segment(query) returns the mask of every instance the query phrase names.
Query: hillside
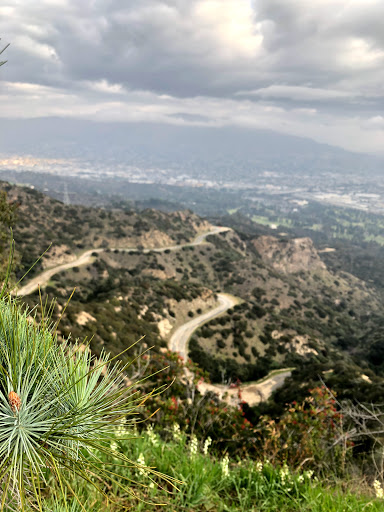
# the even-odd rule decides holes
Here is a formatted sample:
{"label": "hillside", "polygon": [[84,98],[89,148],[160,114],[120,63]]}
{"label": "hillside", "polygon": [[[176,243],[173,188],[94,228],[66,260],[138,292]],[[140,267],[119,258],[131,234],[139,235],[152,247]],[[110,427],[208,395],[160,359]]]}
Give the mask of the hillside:
{"label": "hillside", "polygon": [[191,241],[199,234],[209,230],[210,224],[189,212],[178,212],[167,215],[159,211],[147,210],[139,213],[131,210],[107,210],[90,208],[79,206],[66,206],[61,202],[53,199],[31,188],[12,186],[4,182],[0,182],[0,189],[7,192],[9,200],[18,204],[18,222],[15,227],[14,234],[18,250],[22,253],[22,263],[26,269],[52,244],[51,248],[34,270],[35,272],[41,268],[47,268],[74,259],[75,255],[87,248],[99,248],[140,247],[147,248],[177,244]]}
{"label": "hillside", "polygon": [[[372,365],[368,358],[359,352],[362,340],[374,334],[381,317],[381,296],[363,281],[343,271],[329,270],[309,238],[293,239],[284,235],[252,235],[232,230],[209,236],[201,245],[187,245],[200,234],[209,231],[213,225],[189,212],[166,213],[152,210],[143,211],[105,210],[65,205],[30,189],[2,184],[11,199],[19,203],[15,240],[25,268],[52,243],[51,248],[36,268],[35,275],[45,268],[75,259],[83,250],[97,249],[88,263],[54,275],[45,290],[51,298],[58,297],[54,315],[59,315],[72,290],[77,288],[70,305],[60,324],[61,334],[92,338],[92,349],[97,352],[104,348],[113,353],[120,352],[145,335],[144,345],[165,346],[176,328],[187,320],[214,307],[216,292],[228,292],[240,298],[240,304],[197,330],[190,343],[190,357],[208,371],[214,381],[230,380],[255,381],[272,369],[293,366],[299,368],[310,361],[325,364],[344,361],[356,369]],[[38,302],[37,292],[26,299],[32,306]],[[161,252],[154,249],[169,247]]]}
{"label": "hillside", "polygon": [[[268,239],[268,250],[263,250],[267,239],[261,237],[243,242],[246,248],[236,259],[219,260],[218,275],[222,288],[242,298],[244,302],[226,315],[210,322],[200,329],[191,344],[196,359],[217,379],[222,370],[218,366],[224,367],[234,378],[238,376],[243,380],[250,380],[260,377],[265,367],[296,366],[302,358],[315,358],[321,361],[338,359],[342,354],[352,354],[360,339],[365,335],[368,325],[374,326],[380,316],[380,297],[365,283],[344,272],[334,273],[327,269],[311,243],[303,240]],[[231,247],[230,235],[220,235],[227,238],[227,245]],[[212,361],[201,353],[211,354]],[[222,241],[216,241],[217,246],[223,247]]]}

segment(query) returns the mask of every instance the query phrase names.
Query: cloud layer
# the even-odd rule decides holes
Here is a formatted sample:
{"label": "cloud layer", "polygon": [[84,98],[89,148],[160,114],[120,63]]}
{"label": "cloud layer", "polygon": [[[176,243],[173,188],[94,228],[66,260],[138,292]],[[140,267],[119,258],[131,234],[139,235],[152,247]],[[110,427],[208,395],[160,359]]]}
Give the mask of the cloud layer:
{"label": "cloud layer", "polygon": [[382,0],[313,0],[309,2],[292,0],[120,0],[4,0],[0,9],[0,34],[4,43],[12,42],[7,52],[8,64],[1,69],[0,104],[2,117],[68,116],[99,120],[144,121],[193,124],[254,126],[312,138],[349,149],[379,153],[384,153],[384,33],[382,26],[384,7]]}

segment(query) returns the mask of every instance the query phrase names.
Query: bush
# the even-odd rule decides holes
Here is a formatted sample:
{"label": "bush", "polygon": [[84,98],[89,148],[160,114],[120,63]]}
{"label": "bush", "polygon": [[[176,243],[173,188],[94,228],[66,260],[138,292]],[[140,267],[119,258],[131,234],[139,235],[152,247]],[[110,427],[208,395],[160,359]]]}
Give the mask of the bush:
{"label": "bush", "polygon": [[319,469],[325,469],[331,466],[333,470],[340,470],[344,468],[347,455],[347,448],[351,447],[351,443],[342,446],[338,443],[343,439],[343,421],[342,414],[336,409],[333,395],[324,385],[311,390],[311,394],[301,403],[294,402],[288,406],[278,422],[268,417],[263,417],[258,427],[259,436],[258,443],[259,448],[265,456],[279,464],[288,463],[291,467],[307,466]]}

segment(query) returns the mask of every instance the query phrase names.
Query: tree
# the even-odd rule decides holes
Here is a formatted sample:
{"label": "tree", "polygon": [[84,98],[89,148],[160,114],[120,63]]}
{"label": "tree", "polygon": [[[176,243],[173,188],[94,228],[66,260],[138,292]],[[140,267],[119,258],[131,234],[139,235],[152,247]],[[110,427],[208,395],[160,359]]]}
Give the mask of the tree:
{"label": "tree", "polygon": [[[17,220],[17,212],[18,204],[10,202],[8,200],[6,191],[0,191],[0,282],[4,282],[7,272],[10,248],[11,231]],[[20,255],[13,253],[12,270],[15,271],[20,261]]]}

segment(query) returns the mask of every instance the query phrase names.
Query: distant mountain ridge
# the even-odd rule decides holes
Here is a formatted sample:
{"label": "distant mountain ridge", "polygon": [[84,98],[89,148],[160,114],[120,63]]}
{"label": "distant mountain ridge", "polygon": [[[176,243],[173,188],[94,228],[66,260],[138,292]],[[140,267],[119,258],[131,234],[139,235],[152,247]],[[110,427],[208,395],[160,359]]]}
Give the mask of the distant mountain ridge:
{"label": "distant mountain ridge", "polygon": [[197,178],[230,180],[236,168],[236,176],[246,180],[262,170],[279,170],[316,173],[329,166],[335,172],[345,173],[360,172],[377,173],[383,168],[383,159],[367,155],[350,152],[305,138],[292,136],[265,130],[225,127],[185,126],[148,123],[106,123],[60,118],[37,118],[25,120],[0,119],[0,128],[2,135],[0,142],[0,152],[8,154],[30,154],[37,157],[64,158],[74,158],[111,165],[122,163],[127,165],[164,166]]}

